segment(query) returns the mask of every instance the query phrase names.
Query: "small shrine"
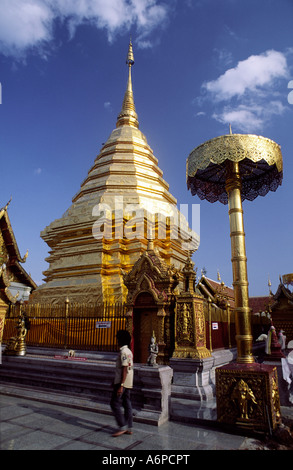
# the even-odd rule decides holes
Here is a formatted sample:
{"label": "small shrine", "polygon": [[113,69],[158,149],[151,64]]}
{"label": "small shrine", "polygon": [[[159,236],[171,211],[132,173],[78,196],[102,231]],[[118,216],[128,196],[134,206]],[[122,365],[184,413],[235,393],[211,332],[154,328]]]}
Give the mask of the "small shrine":
{"label": "small shrine", "polygon": [[174,325],[175,289],[179,282],[180,275],[178,270],[172,266],[168,266],[160,256],[154,245],[154,241],[149,241],[147,249],[135,263],[133,267],[129,273],[123,272],[123,281],[128,290],[126,302],[127,306],[127,329],[133,336],[133,340],[134,362],[147,363],[148,355],[148,347],[151,337],[155,335],[158,346],[157,364],[163,364],[168,363],[169,358],[172,354],[174,346]]}
{"label": "small shrine", "polygon": [[24,256],[21,256],[12,227],[8,214],[9,201],[0,211],[0,342],[1,344],[4,327],[5,316],[11,305],[14,305],[18,302],[28,300],[30,294],[37,286],[30,276],[23,267],[28,255],[28,251]]}
{"label": "small shrine", "polygon": [[186,264],[182,271],[184,282],[184,290],[178,294],[176,298],[175,317],[175,346],[173,358],[184,358],[201,359],[212,356],[206,347],[206,334],[205,319],[203,307],[203,297],[195,286],[196,278],[196,273],[194,269],[194,265],[189,254]]}
{"label": "small shrine", "polygon": [[189,254],[182,270],[178,270],[172,266],[168,266],[160,256],[153,241],[149,241],[147,250],[141,256],[134,265],[131,271],[123,274],[124,283],[128,290],[127,302],[127,329],[133,336],[134,362],[147,363],[148,355],[148,346],[151,338],[155,336],[158,345],[157,364],[169,364],[170,358],[179,358],[200,359],[212,356],[206,347],[206,333],[203,306],[204,299],[200,293],[195,287],[196,274],[194,270],[194,265]]}

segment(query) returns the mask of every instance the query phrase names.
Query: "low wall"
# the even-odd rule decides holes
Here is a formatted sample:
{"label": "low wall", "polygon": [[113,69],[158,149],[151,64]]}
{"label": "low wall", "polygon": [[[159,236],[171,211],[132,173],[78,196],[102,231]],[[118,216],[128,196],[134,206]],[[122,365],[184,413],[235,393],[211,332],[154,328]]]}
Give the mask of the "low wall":
{"label": "low wall", "polygon": [[[2,356],[2,364],[0,368],[0,381],[7,384],[33,388],[43,392],[58,392],[62,394],[82,399],[90,399],[93,404],[102,404],[110,411],[109,405],[112,391],[112,385],[115,374],[115,355],[104,353],[78,353],[75,358],[68,358],[62,350],[49,351],[49,355],[41,354],[39,349],[36,354],[29,350],[26,356]],[[132,401],[135,412],[134,420],[156,425],[160,425],[169,419],[169,413],[168,402],[171,391],[171,386],[173,371],[169,366],[152,367],[135,363],[134,370],[134,386],[132,392]]]}

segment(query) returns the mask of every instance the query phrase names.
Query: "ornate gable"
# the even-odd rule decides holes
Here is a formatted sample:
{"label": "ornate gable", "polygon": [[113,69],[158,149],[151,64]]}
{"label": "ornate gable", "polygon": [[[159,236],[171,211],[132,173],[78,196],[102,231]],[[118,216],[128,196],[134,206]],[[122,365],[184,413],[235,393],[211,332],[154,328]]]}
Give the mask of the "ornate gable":
{"label": "ornate gable", "polygon": [[281,281],[276,292],[274,296],[273,295],[274,303],[272,304],[272,308],[274,308],[279,303],[282,298],[287,300],[289,304],[293,306],[293,294]]}
{"label": "ornate gable", "polygon": [[129,304],[133,304],[137,296],[142,292],[149,292],[153,297],[155,302],[168,302],[170,295],[178,284],[179,280],[179,271],[172,266],[168,266],[160,257],[156,252],[154,248],[153,242],[149,242],[147,249],[135,263],[133,267],[129,273],[123,273],[123,281],[128,290],[127,303]]}

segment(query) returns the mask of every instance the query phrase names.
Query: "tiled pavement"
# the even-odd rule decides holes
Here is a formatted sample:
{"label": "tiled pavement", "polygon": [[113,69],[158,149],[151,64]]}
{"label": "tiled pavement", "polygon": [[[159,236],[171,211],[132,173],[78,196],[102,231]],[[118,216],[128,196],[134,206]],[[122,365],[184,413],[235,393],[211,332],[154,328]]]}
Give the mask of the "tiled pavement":
{"label": "tiled pavement", "polygon": [[137,451],[141,450],[154,451],[173,451],[216,450],[237,450],[260,449],[260,442],[248,437],[228,434],[219,430],[196,425],[191,425],[173,422],[168,422],[158,427],[135,422],[133,435],[123,435],[115,439],[111,435],[116,428],[114,418],[110,415],[54,404],[50,404],[26,398],[0,394],[0,446],[1,450],[95,450],[108,451]]}

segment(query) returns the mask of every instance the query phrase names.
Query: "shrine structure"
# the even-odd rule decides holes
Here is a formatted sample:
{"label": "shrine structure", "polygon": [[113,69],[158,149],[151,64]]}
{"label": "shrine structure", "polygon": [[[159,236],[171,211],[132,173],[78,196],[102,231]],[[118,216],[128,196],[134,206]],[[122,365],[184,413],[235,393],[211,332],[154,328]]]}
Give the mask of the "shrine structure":
{"label": "shrine structure", "polygon": [[123,281],[122,270],[129,271],[147,247],[148,239],[152,239],[162,258],[168,266],[183,267],[188,249],[196,250],[198,245],[198,236],[191,231],[183,214],[178,211],[176,198],[169,192],[169,186],[163,178],[163,174],[145,136],[140,130],[134,101],[131,72],[134,61],[131,41],[126,61],[128,68],[128,81],[121,111],[118,116],[115,128],[100,151],[79,190],[72,200],[72,204],[62,217],[54,221],[42,231],[41,236],[50,248],[48,259],[49,266],[45,273],[45,283],[38,288],[32,297],[31,302],[52,303],[63,303],[68,296],[71,302],[87,303],[100,302],[124,302],[128,293]]}
{"label": "shrine structure", "polygon": [[28,251],[24,256],[21,256],[8,214],[8,209],[9,203],[0,210],[0,345],[1,343],[5,321],[5,317],[11,305],[15,305],[18,301],[24,301],[28,300],[30,294],[37,286],[30,276],[23,267],[28,255]]}
{"label": "shrine structure", "polygon": [[[125,286],[129,289],[126,302],[127,308],[127,328],[133,337],[134,362],[147,363],[148,344],[154,332],[159,347],[157,359],[158,364],[169,364],[170,358],[187,359],[202,359],[212,356],[206,347],[206,331],[203,307],[204,299],[195,286],[196,275],[191,257],[187,257],[184,267],[180,270],[168,265],[160,256],[151,239],[147,249],[136,262],[130,272],[123,274]],[[183,281],[181,289],[177,289],[181,276]]]}

